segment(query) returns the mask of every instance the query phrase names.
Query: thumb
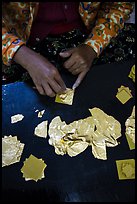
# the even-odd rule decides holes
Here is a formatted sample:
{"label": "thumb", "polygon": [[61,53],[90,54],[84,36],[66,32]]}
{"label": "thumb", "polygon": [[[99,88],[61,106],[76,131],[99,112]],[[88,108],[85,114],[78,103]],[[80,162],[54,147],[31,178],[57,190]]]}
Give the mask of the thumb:
{"label": "thumb", "polygon": [[74,84],[72,88],[73,89],[77,88],[80,84],[85,76],[87,72],[81,72],[78,76],[78,77]]}
{"label": "thumb", "polygon": [[73,51],[71,48],[70,50],[64,51],[59,53],[60,56],[64,58],[66,57],[70,57]]}

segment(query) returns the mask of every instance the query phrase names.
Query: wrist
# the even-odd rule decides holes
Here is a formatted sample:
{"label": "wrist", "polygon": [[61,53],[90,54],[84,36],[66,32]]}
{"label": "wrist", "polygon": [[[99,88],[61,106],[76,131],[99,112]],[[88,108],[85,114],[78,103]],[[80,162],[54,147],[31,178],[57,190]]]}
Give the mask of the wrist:
{"label": "wrist", "polygon": [[31,64],[32,62],[33,64],[33,60],[30,60],[34,54],[38,54],[36,53],[32,50],[26,46],[24,45],[22,46],[21,46],[15,54],[13,60],[17,63],[21,65],[22,67],[28,71]]}
{"label": "wrist", "polygon": [[85,44],[87,47],[88,47],[89,51],[94,59],[97,58],[97,54],[93,48],[89,45]]}

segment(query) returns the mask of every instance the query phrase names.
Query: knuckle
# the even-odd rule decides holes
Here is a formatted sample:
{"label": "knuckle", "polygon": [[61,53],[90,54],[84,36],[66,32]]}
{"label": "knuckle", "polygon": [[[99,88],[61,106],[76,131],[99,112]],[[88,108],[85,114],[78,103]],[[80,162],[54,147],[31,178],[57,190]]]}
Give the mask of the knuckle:
{"label": "knuckle", "polygon": [[54,68],[51,72],[52,76],[58,75],[57,74],[57,70],[55,69]]}
{"label": "knuckle", "polygon": [[64,67],[67,68],[69,68],[69,64],[68,63],[64,63]]}
{"label": "knuckle", "polygon": [[80,55],[78,54],[76,54],[75,57],[76,60],[80,60]]}
{"label": "knuckle", "polygon": [[81,59],[79,62],[81,65],[84,64],[85,64],[85,60]]}
{"label": "knuckle", "polygon": [[51,69],[47,74],[46,72],[45,79],[47,79],[48,80],[55,77],[57,74],[57,70],[55,69]]}

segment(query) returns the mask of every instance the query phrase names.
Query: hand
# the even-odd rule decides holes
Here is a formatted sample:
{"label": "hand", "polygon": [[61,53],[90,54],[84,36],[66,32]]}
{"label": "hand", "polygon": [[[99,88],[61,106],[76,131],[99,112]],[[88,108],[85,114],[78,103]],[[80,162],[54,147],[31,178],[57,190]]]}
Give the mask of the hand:
{"label": "hand", "polygon": [[47,95],[51,97],[54,97],[56,93],[62,93],[66,88],[66,87],[58,71],[54,66],[53,64],[52,64],[44,57],[30,49],[25,46],[22,46],[17,52],[14,57],[14,61],[18,63],[26,69],[29,73],[36,87],[40,94],[45,95]]}
{"label": "hand", "polygon": [[65,61],[64,66],[69,71],[74,75],[78,75],[78,77],[72,88],[74,89],[79,86],[79,85],[87,73],[90,69],[93,61],[96,57],[97,55],[93,49],[89,46],[85,44],[83,44],[75,48],[69,49],[71,50],[65,51],[60,53],[60,56],[64,58],[69,57],[69,59]]}

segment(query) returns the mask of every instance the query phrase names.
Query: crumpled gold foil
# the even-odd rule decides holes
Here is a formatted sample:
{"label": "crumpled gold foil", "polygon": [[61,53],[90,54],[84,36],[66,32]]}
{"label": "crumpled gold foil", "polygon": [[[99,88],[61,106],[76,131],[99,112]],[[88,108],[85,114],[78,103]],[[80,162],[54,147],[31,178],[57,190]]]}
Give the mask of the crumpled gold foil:
{"label": "crumpled gold foil", "polygon": [[55,147],[55,153],[62,155],[67,154],[70,156],[75,156],[83,152],[88,146],[92,146],[92,152],[95,158],[106,160],[107,158],[106,151],[106,147],[113,147],[117,145],[118,145],[117,139],[121,136],[121,126],[119,122],[114,118],[112,116],[108,116],[108,115],[98,108],[92,108],[94,109],[89,109],[89,110],[92,115],[84,119],[81,119],[77,121],[73,121],[72,123],[68,124],[66,124],[64,120],[63,122],[59,116],[58,116],[53,119],[50,124],[48,133],[50,138],[49,139],[49,144]]}
{"label": "crumpled gold foil", "polygon": [[130,149],[134,149],[135,147],[135,106],[133,106],[132,112],[130,116],[126,121],[125,123],[126,129],[125,133],[127,138]]}
{"label": "crumpled gold foil", "polygon": [[132,79],[134,83],[135,81],[135,65],[133,65],[129,74],[128,77]]}

